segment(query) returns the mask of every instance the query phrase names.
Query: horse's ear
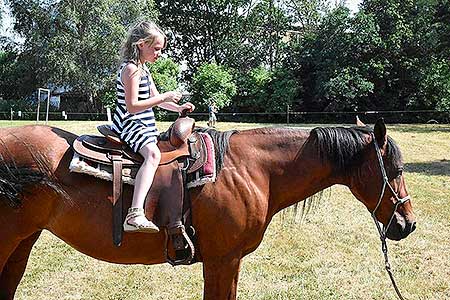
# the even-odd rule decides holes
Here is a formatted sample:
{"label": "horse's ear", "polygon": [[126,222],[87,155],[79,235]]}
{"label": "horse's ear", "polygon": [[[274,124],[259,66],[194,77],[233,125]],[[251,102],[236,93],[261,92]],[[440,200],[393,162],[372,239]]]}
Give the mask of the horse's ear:
{"label": "horse's ear", "polygon": [[387,136],[385,123],[383,118],[381,118],[377,120],[375,124],[374,131],[376,141],[380,148],[383,148],[387,142]]}
{"label": "horse's ear", "polygon": [[365,127],[367,125],[365,124],[359,119],[359,118],[357,114],[356,117],[356,125],[359,126]]}

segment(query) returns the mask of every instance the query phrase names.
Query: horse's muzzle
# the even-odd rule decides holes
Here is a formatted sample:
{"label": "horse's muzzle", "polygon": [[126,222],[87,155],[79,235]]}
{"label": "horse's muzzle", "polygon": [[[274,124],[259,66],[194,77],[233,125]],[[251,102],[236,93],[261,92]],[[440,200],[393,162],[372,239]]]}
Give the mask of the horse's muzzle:
{"label": "horse's muzzle", "polygon": [[416,222],[414,221],[410,221],[405,218],[399,214],[395,213],[394,217],[388,229],[387,228],[386,236],[388,239],[398,241],[405,238],[416,229]]}

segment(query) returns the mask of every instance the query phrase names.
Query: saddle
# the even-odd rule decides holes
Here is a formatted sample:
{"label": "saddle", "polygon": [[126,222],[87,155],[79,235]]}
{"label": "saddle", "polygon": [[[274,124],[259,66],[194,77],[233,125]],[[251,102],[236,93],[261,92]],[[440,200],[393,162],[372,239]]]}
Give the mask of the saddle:
{"label": "saddle", "polygon": [[[195,119],[184,116],[178,118],[167,131],[159,136],[158,145],[161,152],[161,160],[147,199],[146,210],[146,215],[152,217],[158,205],[159,211],[158,221],[160,226],[166,227],[166,261],[173,265],[190,264],[194,262],[195,252],[195,231],[192,225],[190,210],[190,200],[186,184],[187,176],[201,168],[207,160],[207,155],[205,142],[200,134],[194,131]],[[113,206],[113,243],[117,246],[121,245],[123,233],[123,199],[122,195],[123,183],[122,175],[124,174],[125,168],[137,171],[143,161],[143,157],[134,151],[121,141],[120,137],[112,131],[109,125],[102,125],[97,127],[102,136],[82,135],[74,141],[73,148],[80,157],[96,163],[112,167],[112,195],[109,199]],[[168,250],[170,241],[175,253],[175,257],[171,257]]]}

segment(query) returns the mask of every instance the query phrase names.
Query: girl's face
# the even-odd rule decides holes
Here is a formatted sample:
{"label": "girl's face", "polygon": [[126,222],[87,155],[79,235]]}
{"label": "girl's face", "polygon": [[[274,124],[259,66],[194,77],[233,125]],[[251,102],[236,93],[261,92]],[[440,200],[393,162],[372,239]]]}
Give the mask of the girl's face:
{"label": "girl's face", "polygon": [[163,47],[164,49],[165,40],[163,36],[159,34],[157,34],[151,46],[148,42],[143,42],[139,44],[140,54],[140,59],[142,64],[146,62],[150,62],[152,63],[156,61],[159,57],[161,54]]}

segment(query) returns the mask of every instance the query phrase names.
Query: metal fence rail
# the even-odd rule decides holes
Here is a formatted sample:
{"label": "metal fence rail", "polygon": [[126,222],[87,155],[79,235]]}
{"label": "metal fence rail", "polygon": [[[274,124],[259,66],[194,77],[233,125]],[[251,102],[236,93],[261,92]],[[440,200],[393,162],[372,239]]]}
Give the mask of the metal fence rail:
{"label": "metal fence rail", "polygon": [[[231,112],[222,112],[216,113],[219,122],[244,122],[267,123],[293,124],[310,123],[354,123],[356,116],[358,116],[365,122],[370,123],[374,123],[378,118],[383,117],[387,123],[431,123],[450,124],[450,111],[421,110],[409,111],[369,111],[347,112],[310,112],[290,111],[274,113],[262,112],[253,113]],[[56,111],[58,112],[49,112],[49,120],[76,120],[107,121],[107,113],[89,113],[67,112]],[[5,120],[37,120],[36,112],[0,111],[0,119]],[[169,112],[156,112],[158,120],[165,120],[170,121],[175,120],[178,114]],[[189,115],[200,121],[204,121],[208,120],[208,112],[196,112]],[[42,119],[46,116],[42,112],[39,117]]]}

